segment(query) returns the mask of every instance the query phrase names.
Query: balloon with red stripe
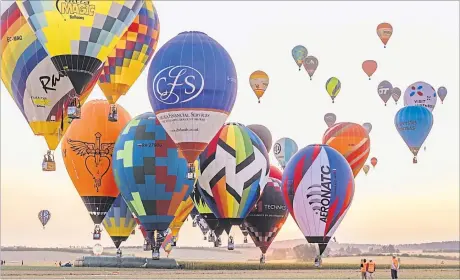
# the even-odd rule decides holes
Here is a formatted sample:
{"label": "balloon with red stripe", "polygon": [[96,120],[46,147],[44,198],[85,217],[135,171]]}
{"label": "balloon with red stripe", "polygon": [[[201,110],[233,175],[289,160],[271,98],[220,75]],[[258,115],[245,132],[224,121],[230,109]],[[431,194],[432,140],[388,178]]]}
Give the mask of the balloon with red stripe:
{"label": "balloon with red stripe", "polygon": [[291,215],[306,238],[309,243],[318,243],[320,256],[323,253],[336,230],[345,216],[351,204],[354,193],[354,179],[352,171],[345,158],[336,150],[326,145],[314,144],[316,145],[310,145],[297,152],[289,162],[284,170],[282,180],[282,190],[284,199]]}

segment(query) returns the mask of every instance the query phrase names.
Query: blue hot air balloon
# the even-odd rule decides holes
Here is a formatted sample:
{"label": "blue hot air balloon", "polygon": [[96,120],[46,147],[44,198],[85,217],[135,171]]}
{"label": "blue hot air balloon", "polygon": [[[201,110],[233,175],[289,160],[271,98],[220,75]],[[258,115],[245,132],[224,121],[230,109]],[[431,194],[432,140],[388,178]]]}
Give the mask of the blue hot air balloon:
{"label": "blue hot air balloon", "polygon": [[150,66],[147,83],[150,102],[152,107],[160,122],[187,160],[189,167],[188,175],[193,176],[193,163],[224,124],[233,107],[237,92],[237,77],[235,67],[229,54],[218,42],[202,32],[193,31],[189,32],[182,32],[162,46],[153,59]]}
{"label": "blue hot air balloon", "polygon": [[422,106],[408,106],[399,110],[395,116],[395,120],[394,121],[396,128],[414,156],[413,163],[417,163],[417,155],[420,149],[430,132],[433,124],[433,116],[431,112],[426,108]]}
{"label": "blue hot air balloon", "polygon": [[45,226],[48,222],[50,220],[51,214],[48,210],[42,210],[38,212],[38,217],[43,227],[44,230]]}

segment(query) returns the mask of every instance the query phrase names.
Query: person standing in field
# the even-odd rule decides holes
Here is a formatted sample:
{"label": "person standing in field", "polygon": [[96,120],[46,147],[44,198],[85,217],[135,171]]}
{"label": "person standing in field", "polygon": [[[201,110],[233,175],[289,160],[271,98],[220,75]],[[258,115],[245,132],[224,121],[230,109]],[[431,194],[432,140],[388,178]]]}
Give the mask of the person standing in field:
{"label": "person standing in field", "polygon": [[392,255],[391,271],[391,275],[392,279],[398,279],[398,275],[397,273],[399,269],[399,262],[394,255],[393,257]]}
{"label": "person standing in field", "polygon": [[375,263],[371,260],[370,260],[367,267],[367,279],[373,279],[373,274],[375,271],[376,267]]}
{"label": "person standing in field", "polygon": [[368,265],[366,261],[366,259],[363,259],[361,263],[360,269],[361,273],[362,279],[367,279],[367,265]]}

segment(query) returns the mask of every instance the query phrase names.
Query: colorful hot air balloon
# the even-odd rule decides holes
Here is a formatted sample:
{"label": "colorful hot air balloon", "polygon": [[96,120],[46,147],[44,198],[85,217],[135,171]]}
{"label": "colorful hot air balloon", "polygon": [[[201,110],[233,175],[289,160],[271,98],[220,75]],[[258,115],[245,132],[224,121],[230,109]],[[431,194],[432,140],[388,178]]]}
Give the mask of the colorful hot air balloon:
{"label": "colorful hot air balloon", "polygon": [[154,113],[147,112],[132,119],[123,130],[115,143],[113,169],[117,185],[130,210],[136,215],[147,232],[149,241],[153,243],[155,231],[162,234],[166,231],[173,220],[176,212],[181,203],[192,191],[194,180],[186,179],[187,169],[187,161],[182,156]]}
{"label": "colorful hot air balloon", "polygon": [[292,56],[298,67],[300,72],[300,70],[305,58],[306,58],[308,54],[308,51],[304,46],[300,45],[296,45],[292,50]]}
{"label": "colorful hot air balloon", "polygon": [[368,122],[367,122],[362,125],[366,130],[368,134],[372,131],[372,124]]}
{"label": "colorful hot air balloon", "polygon": [[429,109],[423,106],[407,106],[400,109],[395,116],[394,124],[396,128],[414,156],[413,163],[417,163],[417,155],[419,151],[430,132],[433,124],[433,116]]}
{"label": "colorful hot air balloon", "polygon": [[257,70],[250,75],[249,80],[250,85],[255,94],[258,99],[258,103],[260,103],[260,99],[264,94],[269,84],[269,77],[264,71],[258,70]]}
{"label": "colorful hot air balloon", "polygon": [[376,165],[378,161],[376,157],[372,157],[371,160],[371,165],[375,168]]}
{"label": "colorful hot air balloon", "polygon": [[265,186],[269,173],[269,163],[268,154],[262,141],[256,134],[242,124],[234,123],[229,123],[224,125],[200,156],[200,167],[201,175],[198,179],[199,183],[199,190],[201,195],[218,219],[221,226],[232,225],[240,225],[243,221],[259,198]]}
{"label": "colorful hot air balloon", "polygon": [[123,241],[126,241],[131,234],[135,228],[136,224],[132,214],[123,198],[120,194],[115,200],[104,218],[103,223],[105,229],[112,240],[116,248],[118,249]]}
{"label": "colorful hot air balloon", "polygon": [[188,195],[184,201],[182,201],[180,205],[176,211],[174,215],[174,218],[168,227],[172,230],[171,231],[173,238],[173,246],[176,246],[175,242],[177,241],[177,238],[180,230],[185,221],[192,210],[194,206],[193,202],[190,196]]}
{"label": "colorful hot air balloon", "polygon": [[203,198],[198,190],[200,182],[196,181],[195,186],[190,196],[191,197],[196,209],[198,210],[199,214],[197,221],[197,224],[205,237],[209,229],[213,231],[217,228],[218,224],[218,220]]}
{"label": "colorful hot air balloon", "polygon": [[369,80],[371,80],[371,76],[374,74],[377,69],[377,62],[373,60],[367,60],[362,63],[362,68],[363,70],[369,78]]}
{"label": "colorful hot air balloon", "polygon": [[263,255],[265,255],[269,247],[286,221],[289,213],[281,191],[281,181],[274,178],[269,178],[263,193],[253,209],[246,218],[244,224],[248,231],[254,243],[261,251]]}
{"label": "colorful hot air balloon", "polygon": [[[98,83],[100,87],[110,104],[114,105],[122,95],[125,95],[141,74],[146,66],[150,61],[154,53],[157,46],[160,30],[160,24],[157,12],[151,0],[145,0],[143,5],[136,17],[127,30],[120,39],[116,46],[106,60]],[[110,115],[112,120],[116,120],[116,112]]]}
{"label": "colorful hot air balloon", "polygon": [[383,80],[385,81],[380,82],[378,86],[377,91],[380,97],[383,101],[386,107],[388,101],[391,97],[393,92],[392,91],[393,87],[391,83],[389,81]]}
{"label": "colorful hot air balloon", "polygon": [[171,252],[174,245],[173,246],[175,238],[177,242],[178,236],[174,237],[172,233],[173,232],[169,232],[167,236],[166,236],[164,240],[161,244],[161,248],[165,251],[168,257],[169,257],[170,252]]}
{"label": "colorful hot air balloon", "polygon": [[341,89],[341,84],[340,80],[335,77],[332,77],[328,79],[325,86],[326,88],[327,93],[328,93],[332,100],[332,102],[333,104],[335,99],[339,93]]}
{"label": "colorful hot air balloon", "polygon": [[[67,108],[72,98],[77,95],[68,77],[63,73],[59,73],[41,44],[33,30],[29,25],[14,1],[2,2],[2,21],[1,76],[4,84],[31,128],[34,134],[44,136],[51,154],[57,147],[60,141],[66,132],[70,124],[67,114]],[[80,96],[81,104],[83,104],[94,86],[96,80],[92,80]]]}
{"label": "colorful hot air balloon", "polygon": [[151,105],[160,122],[186,159],[189,165],[188,177],[194,177],[194,162],[225,122],[233,107],[237,92],[237,77],[235,67],[229,54],[219,43],[204,33],[194,31],[192,32],[182,32],[162,46],[153,59],[150,66],[148,78],[148,92]]}
{"label": "colorful hot air balloon", "polygon": [[447,91],[446,87],[442,86],[443,87],[439,87],[437,91],[437,93],[439,97],[441,99],[442,105],[445,98],[447,95]]}
{"label": "colorful hot air balloon", "polygon": [[248,125],[247,128],[251,129],[262,141],[268,153],[269,152],[270,152],[272,145],[272,137],[271,133],[269,129],[263,125],[257,124],[250,124],[252,125]]}
{"label": "colorful hot air balloon", "polygon": [[363,166],[363,170],[366,175],[367,175],[370,169],[370,166],[366,164],[366,165]]}
{"label": "colorful hot air balloon", "polygon": [[391,95],[393,99],[394,100],[396,105],[397,105],[397,103],[401,96],[401,91],[398,87],[394,87],[391,92]]}
{"label": "colorful hot air balloon", "polygon": [[38,37],[44,48],[51,58],[59,73],[66,73],[79,96],[84,89],[98,72],[109,54],[132,22],[142,6],[144,1],[128,1],[124,0],[118,1],[50,1],[16,0],[19,7]]}
{"label": "colorful hot air balloon", "polygon": [[370,139],[368,133],[364,127],[358,124],[349,122],[344,122],[342,123],[338,123],[328,129],[323,136],[323,143],[333,148],[343,155],[350,165],[354,176],[356,177],[369,156],[370,148]]}
{"label": "colorful hot air balloon", "polygon": [[387,23],[380,23],[377,27],[376,31],[378,36],[384,45],[384,47],[385,49],[388,42],[391,37],[393,32],[393,28],[391,24]]}
{"label": "colorful hot air balloon", "polygon": [[282,181],[282,190],[285,202],[290,213],[309,243],[317,243],[319,247],[320,256],[323,253],[338,226],[343,219],[351,204],[354,193],[354,180],[352,170],[344,157],[334,149],[325,145],[309,145],[298,152],[290,161],[287,165],[284,171]]}
{"label": "colorful hot air balloon", "polygon": [[335,114],[333,113],[328,113],[324,115],[324,120],[328,127],[330,127],[335,124],[336,120],[337,119]]}
{"label": "colorful hot air balloon", "polygon": [[317,58],[313,56],[307,56],[304,60],[303,65],[305,69],[310,77],[310,80],[312,80],[312,77],[317,69],[319,62]]}
{"label": "colorful hot air balloon", "polygon": [[47,224],[51,217],[51,214],[49,210],[40,210],[38,214],[38,218],[40,221],[43,227],[43,229],[45,229],[45,225]]}
{"label": "colorful hot air balloon", "polygon": [[107,101],[101,100],[93,100],[86,103],[82,108],[82,115],[81,119],[74,120],[63,140],[61,147],[63,159],[65,165],[68,173],[78,193],[82,199],[97,229],[103,220],[119,193],[112,171],[112,165],[114,156],[113,151],[116,139],[124,127],[129,121],[131,117],[127,111],[122,107],[118,105],[119,115],[119,122],[113,123],[108,121],[107,117],[110,107]]}
{"label": "colorful hot air balloon", "polygon": [[284,169],[287,163],[291,158],[298,150],[298,147],[295,141],[290,138],[285,137],[276,141],[273,148],[273,152],[275,156],[275,157],[282,168]]}
{"label": "colorful hot air balloon", "polygon": [[282,179],[282,171],[277,168],[276,166],[272,165],[270,165],[269,178],[272,178],[280,180]]}
{"label": "colorful hot air balloon", "polygon": [[434,109],[437,101],[437,96],[436,91],[430,84],[423,82],[415,82],[409,86],[406,90],[404,94],[404,106],[423,106],[427,108],[431,113]]}

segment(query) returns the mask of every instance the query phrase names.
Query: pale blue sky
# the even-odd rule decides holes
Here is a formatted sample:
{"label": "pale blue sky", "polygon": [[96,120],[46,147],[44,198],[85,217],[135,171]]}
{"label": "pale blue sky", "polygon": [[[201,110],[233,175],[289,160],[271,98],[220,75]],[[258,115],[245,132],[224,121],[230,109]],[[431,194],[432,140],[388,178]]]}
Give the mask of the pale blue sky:
{"label": "pale blue sky", "polygon": [[[227,49],[235,64],[239,78],[238,97],[229,120],[247,124],[258,123],[266,125],[272,132],[274,140],[283,137],[290,137],[296,140],[300,147],[320,142],[326,126],[323,120],[324,113],[335,112],[339,121],[372,122],[370,157],[376,156],[380,163],[366,176],[360,174],[356,180],[356,192],[352,206],[335,235],[339,242],[380,243],[407,243],[458,239],[459,229],[459,98],[459,2],[351,2],[247,2],[169,2],[155,2],[161,23],[159,47],[182,31],[193,30],[205,32]],[[42,154],[47,150],[44,140],[34,136],[20,112],[2,84],[1,97],[1,245],[67,246],[72,245],[92,245],[92,222],[63,165],[59,147],[56,154],[57,172],[45,173],[41,171]],[[412,164],[412,155],[393,125],[394,115],[402,105],[395,106],[391,99],[386,108],[377,93],[377,85],[382,80],[388,80],[404,91],[409,84],[422,79],[437,88],[442,85],[448,88],[448,95],[443,106],[439,101],[434,111],[434,126],[426,142],[427,152],[421,151],[418,164]],[[127,95],[118,102],[134,116],[151,110],[146,91],[147,68]],[[310,53],[319,59],[319,67],[311,82],[303,69],[300,73],[291,56],[291,49],[298,44],[305,45]],[[257,104],[257,100],[249,85],[248,78],[252,72],[261,69],[270,75],[270,84],[261,104]],[[199,228],[192,228],[190,220],[182,229],[180,245],[211,246],[202,240]],[[327,95],[324,86],[327,79],[332,76],[338,77],[342,83],[342,89],[334,105]],[[393,25],[394,33],[385,50],[376,33],[376,25],[386,21]],[[276,239],[302,238],[302,234],[290,218]],[[378,69],[370,82],[361,69],[361,63],[369,58],[378,61]],[[53,216],[46,230],[42,229],[37,217],[38,210],[48,208]],[[128,240],[127,244],[142,244],[140,232]],[[89,99],[104,97],[97,86]],[[113,245],[104,232],[102,245]]]}

